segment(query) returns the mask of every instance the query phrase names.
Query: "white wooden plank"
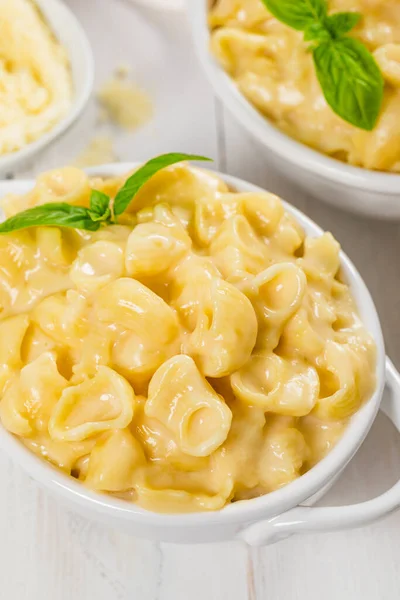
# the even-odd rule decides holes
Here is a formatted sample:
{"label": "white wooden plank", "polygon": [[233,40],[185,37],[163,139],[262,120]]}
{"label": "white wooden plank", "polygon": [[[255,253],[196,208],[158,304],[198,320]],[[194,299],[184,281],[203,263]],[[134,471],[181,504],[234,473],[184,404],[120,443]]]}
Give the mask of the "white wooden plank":
{"label": "white wooden plank", "polygon": [[242,600],[247,598],[247,569],[246,562],[247,550],[242,544],[209,544],[193,546],[182,546],[167,544],[160,544],[164,556],[158,600],[184,600],[188,598],[192,600],[218,600],[225,599]]}
{"label": "white wooden plank", "polygon": [[[0,571],[2,583],[2,593],[6,599],[27,600],[33,598],[45,597],[46,592],[62,591],[61,583],[68,580],[68,586],[72,594],[79,591],[76,587],[76,581],[80,579],[85,565],[70,545],[70,539],[65,519],[59,512],[55,503],[49,498],[25,475],[18,468],[14,468],[8,460],[0,456],[0,471],[5,493],[0,494],[0,506],[1,512],[0,529],[2,542],[0,546]],[[62,547],[62,540],[67,543]],[[69,576],[73,573],[74,577]]]}
{"label": "white wooden plank", "polygon": [[152,600],[157,597],[163,557],[159,544],[137,539],[105,527],[90,522],[71,513],[68,517],[68,526],[74,540],[99,581],[103,580],[107,585],[111,598],[121,599],[130,598],[139,598],[145,600]]}

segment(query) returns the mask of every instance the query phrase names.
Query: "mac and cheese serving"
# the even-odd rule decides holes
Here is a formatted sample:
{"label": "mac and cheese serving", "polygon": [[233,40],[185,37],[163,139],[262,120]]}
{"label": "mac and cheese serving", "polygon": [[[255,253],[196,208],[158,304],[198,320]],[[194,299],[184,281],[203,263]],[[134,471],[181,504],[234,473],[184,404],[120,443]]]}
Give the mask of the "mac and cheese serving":
{"label": "mac and cheese serving", "polygon": [[[331,450],[352,416],[368,398],[374,386],[375,359],[374,344],[359,319],[350,291],[340,276],[339,245],[329,233],[310,239],[276,196],[268,193],[236,193],[216,175],[180,164],[160,171],[142,188],[118,223],[93,232],[53,227],[37,227],[0,236],[0,415],[3,426],[19,438],[28,448],[91,489],[112,494],[154,511],[174,512],[216,510],[233,501],[255,497],[277,489],[300,477]],[[81,170],[69,168],[43,174],[29,194],[4,198],[3,207],[7,217],[35,205],[60,201],[88,207],[92,187],[113,197],[125,179],[89,179]]]}
{"label": "mac and cheese serving", "polygon": [[316,76],[312,55],[307,48],[311,45],[303,41],[303,32],[294,30],[272,17],[261,0],[215,0],[210,10],[209,19],[211,30],[211,50],[221,65],[233,79],[244,96],[264,115],[290,136],[326,154],[353,165],[375,170],[400,172],[400,3],[396,0],[328,0],[329,13],[353,11],[361,13],[362,18],[350,35],[360,39],[373,54],[385,80],[384,100],[378,122],[373,131],[364,131],[349,124],[335,114],[325,100]]}

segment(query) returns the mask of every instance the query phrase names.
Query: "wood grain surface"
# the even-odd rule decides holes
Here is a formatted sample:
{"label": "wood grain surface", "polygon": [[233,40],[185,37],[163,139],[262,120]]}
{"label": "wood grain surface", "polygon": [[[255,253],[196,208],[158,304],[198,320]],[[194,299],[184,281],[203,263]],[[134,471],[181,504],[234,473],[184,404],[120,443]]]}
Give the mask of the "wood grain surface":
{"label": "wood grain surface", "polygon": [[[4,456],[0,454],[0,600],[382,600],[397,600],[400,596],[400,513],[373,526],[356,531],[293,538],[264,549],[249,550],[240,544],[177,546],[138,540],[90,523],[68,512]],[[213,156],[217,168],[259,184],[287,199],[336,236],[361,272],[370,288],[381,316],[389,356],[400,367],[400,228],[398,224],[374,222],[333,209],[307,196],[273,172],[263,151],[223,109],[210,90],[193,53],[184,16],[164,15],[140,8],[126,0],[67,0],[88,32],[96,57],[96,87],[109,78],[117,65],[130,64],[133,79],[148,91],[154,102],[155,115],[151,123],[132,134],[111,129],[118,158],[125,161],[145,159],[165,151],[185,151]],[[346,504],[370,498],[388,488],[400,475],[400,437],[384,416],[380,414],[369,437],[342,477],[322,502],[326,505]],[[104,126],[98,124],[96,106],[93,100],[79,124],[24,172],[15,174],[24,176],[70,162],[94,136],[104,132]]]}

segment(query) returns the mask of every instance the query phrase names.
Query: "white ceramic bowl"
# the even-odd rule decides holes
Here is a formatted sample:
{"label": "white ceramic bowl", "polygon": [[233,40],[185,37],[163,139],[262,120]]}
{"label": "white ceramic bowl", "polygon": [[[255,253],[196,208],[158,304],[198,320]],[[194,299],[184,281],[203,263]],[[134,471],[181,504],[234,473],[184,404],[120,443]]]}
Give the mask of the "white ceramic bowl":
{"label": "white ceramic bowl", "polygon": [[78,118],[87,104],[93,87],[94,75],[94,63],[91,48],[85,33],[81,25],[67,5],[60,0],[34,0],[57,39],[67,52],[71,67],[73,84],[73,100],[68,114],[50,130],[35,141],[28,144],[18,151],[0,156],[0,176],[10,173],[17,168],[23,168],[36,155],[67,131]]}
{"label": "white ceramic bowl", "polygon": [[209,50],[209,31],[207,23],[207,13],[209,0],[187,0],[187,9],[196,51],[210,83],[221,101],[243,127],[249,132],[265,147],[267,156],[273,165],[286,176],[290,178],[314,196],[337,207],[379,218],[393,218],[400,219],[400,175],[376,172],[344,164],[312,149],[296,141],[280,131],[260,113],[252,105],[239,91],[235,84],[214,59]]}
{"label": "white ceramic bowl", "polygon": [[[361,526],[387,514],[400,506],[400,481],[389,491],[373,500],[360,504],[335,508],[314,508],[310,506],[326,492],[354,455],[367,435],[384,397],[382,407],[400,429],[400,377],[389,360],[385,358],[384,342],[378,316],[369,292],[351,261],[342,252],[341,261],[344,275],[356,300],[363,322],[374,338],[377,346],[377,385],[374,395],[353,418],[343,437],[329,455],[302,477],[283,488],[259,498],[234,503],[217,512],[176,515],[166,515],[149,512],[127,502],[88,491],[85,487],[56,469],[30,452],[15,437],[0,426],[0,446],[17,463],[69,508],[89,518],[120,528],[137,536],[155,540],[182,543],[208,542],[239,539],[255,545],[267,544],[301,531],[336,529]],[[137,164],[116,164],[87,170],[90,174],[103,177],[115,176],[128,172]],[[286,203],[287,210],[293,214],[309,235],[318,236],[323,231],[302,213]],[[13,181],[0,183],[0,196],[7,192],[22,193],[30,189],[34,182]],[[259,192],[260,188],[230,176],[221,175],[231,188],[244,192]]]}

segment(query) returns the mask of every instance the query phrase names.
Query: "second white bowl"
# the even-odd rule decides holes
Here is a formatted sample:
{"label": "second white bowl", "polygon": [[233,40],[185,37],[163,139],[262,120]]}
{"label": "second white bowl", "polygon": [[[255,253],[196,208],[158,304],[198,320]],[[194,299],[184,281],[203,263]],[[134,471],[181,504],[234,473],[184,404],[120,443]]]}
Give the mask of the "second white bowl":
{"label": "second white bowl", "polygon": [[318,198],[337,207],[377,218],[400,219],[400,175],[376,172],[348,165],[320,153],[291,138],[279,130],[253,107],[247,99],[240,93],[235,84],[216,62],[209,51],[209,41],[208,14],[209,0],[187,0],[187,8],[195,46],[200,61],[215,92],[226,107],[248,132],[252,134],[264,147],[269,161],[281,172]]}
{"label": "second white bowl", "polygon": [[35,141],[12,153],[0,155],[0,177],[17,168],[23,168],[36,155],[66,132],[78,118],[87,104],[93,87],[94,75],[94,61],[90,45],[83,28],[70,9],[60,0],[35,0],[45,19],[58,41],[66,50],[71,65],[73,88],[73,100],[67,115],[50,130]]}

